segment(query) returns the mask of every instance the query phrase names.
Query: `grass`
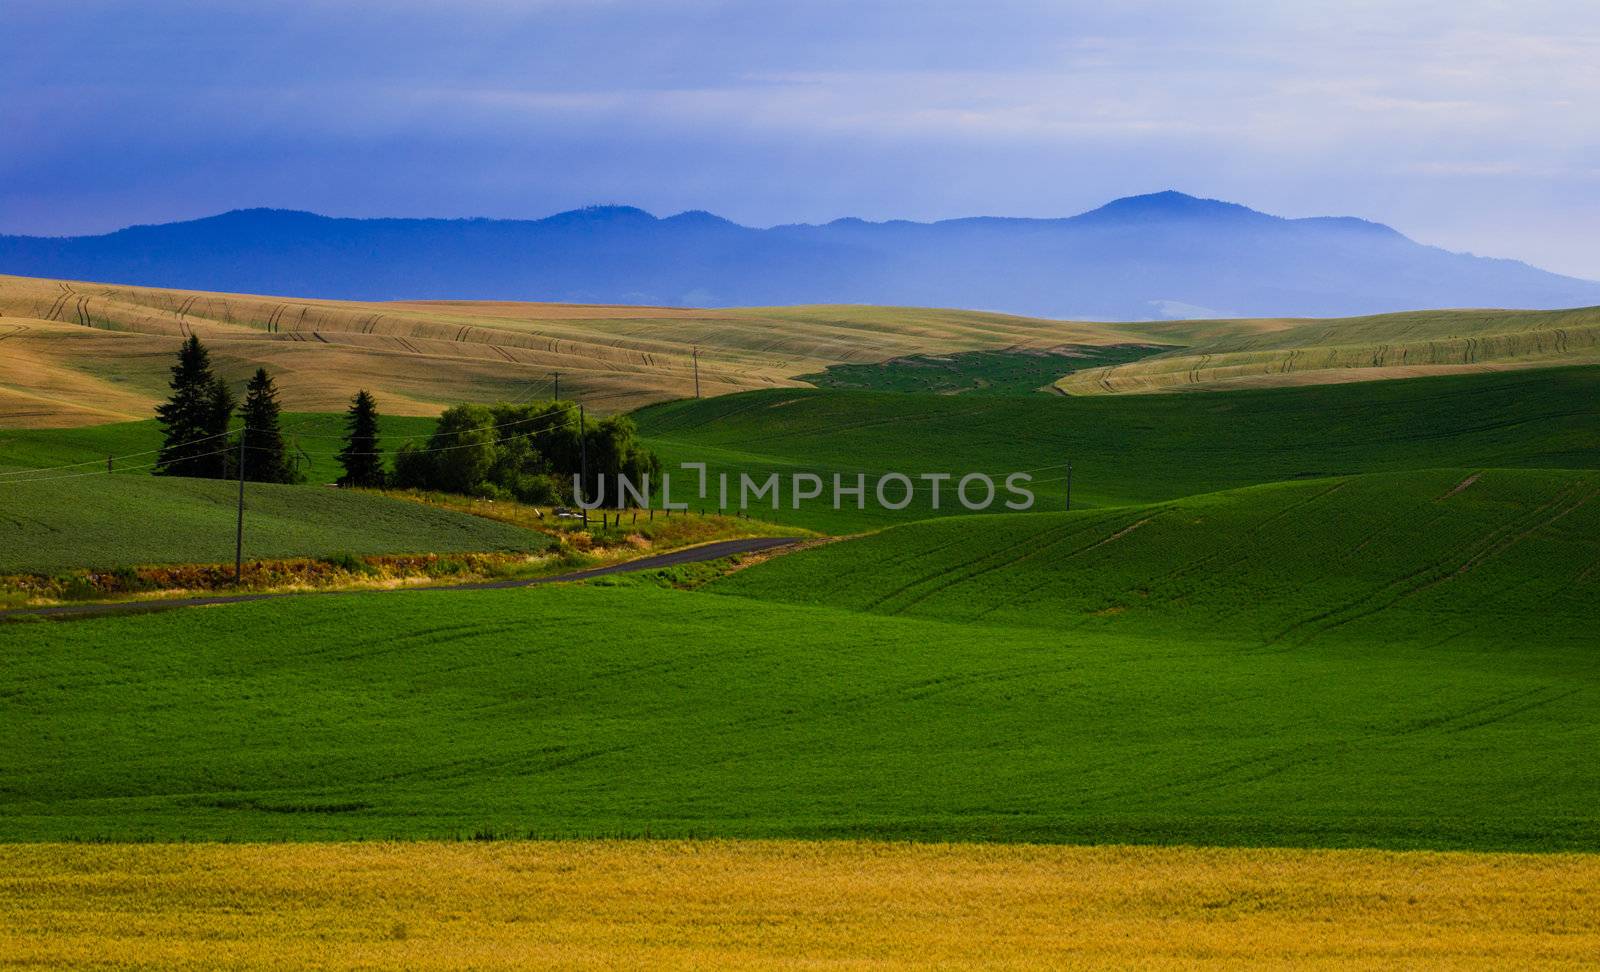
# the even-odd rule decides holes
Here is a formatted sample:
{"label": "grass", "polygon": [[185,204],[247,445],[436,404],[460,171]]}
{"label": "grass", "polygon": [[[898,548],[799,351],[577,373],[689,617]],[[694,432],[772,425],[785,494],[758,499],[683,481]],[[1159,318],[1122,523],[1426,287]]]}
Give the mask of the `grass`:
{"label": "grass", "polygon": [[[0,540],[0,572],[49,573],[74,568],[101,569],[142,564],[213,563],[231,559],[236,487],[228,483],[150,477],[145,469],[162,440],[159,426],[153,420],[69,429],[0,431]],[[493,501],[441,494],[355,494],[314,486],[270,487],[248,485],[247,556],[260,559],[348,554],[541,550],[547,543],[538,533],[566,536],[585,555],[594,543],[611,545],[598,562],[617,557],[633,543],[659,551],[727,538],[797,533],[796,528],[731,517],[624,513],[620,525],[601,528],[598,511],[589,530],[513,501]],[[284,419],[291,443],[301,443],[304,470],[311,483],[332,482],[340,471],[334,455],[341,442],[343,415],[328,413],[294,413]],[[391,452],[405,439],[430,435],[434,418],[384,417],[384,451]],[[102,475],[105,455],[128,455],[114,475]],[[266,586],[299,577],[296,573],[273,570]]]}
{"label": "grass", "polygon": [[1138,345],[1085,346],[1081,345],[1055,348],[971,351],[939,355],[910,355],[877,363],[832,365],[819,374],[797,376],[819,387],[918,393],[989,395],[1031,395],[1046,390],[1060,378],[1075,371],[1136,360],[1163,350],[1158,346]]}
{"label": "grass", "polygon": [[[152,616],[6,626],[0,723],[6,737],[28,741],[0,752],[0,840],[230,840],[509,837],[708,836],[1592,851],[1600,848],[1599,769],[1590,755],[1600,743],[1600,674],[1593,661],[1593,580],[1572,581],[1568,569],[1590,545],[1560,542],[1551,524],[1477,569],[1502,570],[1516,557],[1567,556],[1521,588],[1555,618],[1528,637],[1517,636],[1518,614],[1483,613],[1487,636],[1444,640],[1425,622],[1446,615],[1448,595],[1434,597],[1429,617],[1390,606],[1395,622],[1350,625],[1295,644],[1246,637],[1242,625],[1203,635],[1132,612],[1118,624],[1081,626],[1083,602],[1052,606],[1061,623],[1020,625],[878,614],[713,594],[792,567],[780,558],[691,593],[644,585],[327,596]],[[1392,578],[1433,563],[1434,550],[1418,543],[1411,564],[1390,559]],[[1307,620],[1360,585],[1298,603]],[[1296,560],[1307,588],[1339,573]],[[793,562],[822,571],[843,542]],[[994,589],[971,587],[967,599],[1004,605]],[[1282,511],[1263,504],[1257,524]],[[1559,529],[1582,529],[1574,511]]]}
{"label": "grass", "polygon": [[1215,969],[1245,966],[1329,969],[1586,968],[1600,947],[1600,921],[1590,904],[1600,880],[1600,860],[1592,856],[1411,854],[1316,851],[881,845],[877,843],[609,843],[51,846],[0,846],[0,964],[23,968],[104,968],[112,955],[126,967],[268,969],[294,967],[386,969],[665,968],[1068,968]]}
{"label": "grass", "polygon": [[[162,443],[162,430],[154,418],[131,422],[117,422],[63,429],[0,429],[0,472],[67,466],[52,475],[99,472],[108,456],[130,456],[115,467],[122,471],[146,473]],[[343,413],[324,412],[320,413],[286,413],[281,417],[286,439],[309,484],[334,482],[342,472],[335,455],[343,445],[344,421]],[[390,455],[408,439],[422,446],[436,425],[436,417],[387,415],[380,418],[380,448]],[[0,475],[0,481],[30,477]]]}
{"label": "grass", "polygon": [[1595,646],[1600,612],[1600,473],[1521,470],[1437,470],[1276,484],[1152,505],[1069,513],[969,516],[914,523],[783,557],[713,584],[712,590],[763,599],[984,625],[1031,626],[1077,635],[1136,631],[1176,643],[1222,638],[1285,651],[1349,643],[1430,643],[1486,649],[1517,644],[1579,652]]}
{"label": "grass", "polygon": [[[911,475],[935,471],[1005,473],[1036,468],[1037,510],[1064,506],[1064,461],[1074,462],[1074,502],[1077,507],[1148,503],[1249,485],[1366,473],[1444,467],[1595,468],[1600,465],[1600,368],[1577,367],[1369,384],[1223,392],[1202,396],[1123,396],[1088,398],[935,396],[828,390],[779,390],[653,406],[634,415],[644,436],[669,464],[701,460],[733,476],[806,471],[847,476],[898,471]],[[754,509],[752,515],[834,532],[874,529],[932,515],[931,495],[925,484],[908,509],[894,514],[879,508],[833,510],[816,502],[799,509]],[[947,484],[939,514],[967,512],[951,500]],[[680,490],[693,474],[682,474],[673,489]]]}
{"label": "grass", "polygon": [[[225,481],[151,477],[132,473],[0,484],[0,572],[35,573],[81,568],[102,569],[134,565],[232,562],[235,543],[237,486]],[[244,554],[249,559],[343,554],[526,551],[542,550],[549,542],[543,535],[494,521],[376,495],[318,487],[247,484]]]}
{"label": "grass", "polygon": [[584,549],[592,543],[620,543],[632,538],[645,543],[653,550],[663,551],[728,539],[761,536],[797,536],[806,533],[800,529],[742,517],[640,509],[592,511],[587,528],[578,519],[559,520],[550,515],[550,507],[540,508],[510,500],[490,500],[439,492],[394,491],[385,495],[461,512],[552,534]]}

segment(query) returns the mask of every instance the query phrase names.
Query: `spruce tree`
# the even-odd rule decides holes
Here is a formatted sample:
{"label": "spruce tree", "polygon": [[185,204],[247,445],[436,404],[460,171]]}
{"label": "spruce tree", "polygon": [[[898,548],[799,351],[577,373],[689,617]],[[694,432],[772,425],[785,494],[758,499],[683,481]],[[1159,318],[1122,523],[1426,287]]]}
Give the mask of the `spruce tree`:
{"label": "spruce tree", "polygon": [[226,440],[213,438],[213,396],[216,379],[211,372],[208,353],[197,337],[191,336],[183,345],[169,383],[172,393],[168,401],[156,409],[157,418],[163,428],[164,440],[157,458],[156,474],[161,475],[202,477],[216,475],[215,456],[206,455],[226,447]]}
{"label": "spruce tree", "polygon": [[383,486],[385,478],[378,442],[378,418],[375,401],[365,390],[359,390],[347,413],[347,431],[345,445],[337,457],[345,472],[338,481],[340,486],[375,488]]}
{"label": "spruce tree", "polygon": [[244,421],[244,478],[254,482],[292,483],[300,478],[288,460],[287,449],[280,428],[280,407],[277,401],[275,384],[264,368],[259,368],[248,383],[241,413]]}
{"label": "spruce tree", "polygon": [[215,478],[229,478],[238,471],[234,468],[236,453],[235,448],[228,448],[228,437],[234,412],[237,407],[237,400],[225,381],[218,377],[213,381],[209,396],[208,435],[213,436],[208,443],[208,452],[223,450],[206,458],[207,471],[203,475]]}

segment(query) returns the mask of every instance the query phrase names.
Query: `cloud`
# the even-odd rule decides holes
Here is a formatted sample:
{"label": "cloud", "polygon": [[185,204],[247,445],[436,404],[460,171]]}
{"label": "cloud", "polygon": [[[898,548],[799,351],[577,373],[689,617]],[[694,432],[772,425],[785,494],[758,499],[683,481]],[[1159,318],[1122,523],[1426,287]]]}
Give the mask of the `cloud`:
{"label": "cloud", "polygon": [[[671,0],[648,2],[317,2],[294,4],[13,0],[8,6],[8,57],[0,61],[0,124],[10,135],[0,159],[0,231],[78,232],[264,203],[351,214],[532,215],[603,199],[661,209],[708,208],[754,224],[858,216],[927,218],[982,213],[1044,215],[1074,212],[1122,194],[1173,186],[1296,215],[1351,213],[1499,253],[1498,241],[1552,228],[1539,258],[1600,277],[1600,243],[1565,220],[1574,192],[1592,192],[1600,137],[1600,8],[1554,0],[1391,3],[1138,0],[1129,3],[828,0],[790,4]],[[1496,196],[1462,199],[1464,182],[1493,180]]]}

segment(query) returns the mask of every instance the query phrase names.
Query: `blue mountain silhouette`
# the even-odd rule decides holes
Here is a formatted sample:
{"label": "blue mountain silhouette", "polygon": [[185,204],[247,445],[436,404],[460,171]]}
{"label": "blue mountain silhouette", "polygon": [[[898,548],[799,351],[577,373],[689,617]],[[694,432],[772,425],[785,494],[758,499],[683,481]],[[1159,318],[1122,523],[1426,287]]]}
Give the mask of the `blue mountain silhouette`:
{"label": "blue mountain silhouette", "polygon": [[960,307],[1059,317],[1137,320],[1165,316],[1337,316],[1407,309],[1474,306],[1543,308],[1600,305],[1600,283],[1552,274],[1517,261],[1476,257],[1420,244],[1381,224],[1341,217],[1284,219],[1231,203],[1169,191],[1119,199],[1081,215],[1054,219],[979,217],[932,222],[841,220],[753,229],[698,210],[661,219],[633,206],[594,206],[536,220],[331,218],[298,211],[247,209],[191,221],[129,228],[103,235],[59,238],[0,236],[0,273],[195,289],[351,299],[460,298],[711,306],[811,303],[862,303]]}

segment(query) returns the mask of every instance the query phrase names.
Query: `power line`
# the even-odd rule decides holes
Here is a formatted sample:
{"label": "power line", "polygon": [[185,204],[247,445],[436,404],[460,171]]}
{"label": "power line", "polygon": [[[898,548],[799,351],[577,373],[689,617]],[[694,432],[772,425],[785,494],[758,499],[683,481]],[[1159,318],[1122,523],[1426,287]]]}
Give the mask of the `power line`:
{"label": "power line", "polygon": [[[21,478],[0,480],[0,486],[16,483],[44,482],[95,475],[106,475],[159,467],[160,461],[113,470],[98,469],[94,471],[49,477]],[[499,438],[499,442],[529,437],[568,425],[567,419],[563,419],[548,425]],[[425,449],[413,450],[413,454],[428,454],[480,447],[482,443],[467,443]],[[53,471],[60,468],[73,468],[88,464],[97,464],[105,460],[94,460],[93,463],[79,463],[58,467],[44,467],[11,471],[6,475],[31,474]],[[205,458],[230,452],[232,446],[210,452],[184,456],[184,460]],[[516,422],[495,426],[464,429],[460,433],[505,428],[522,423]],[[309,457],[334,458],[347,453],[310,452],[301,451]],[[269,431],[247,427],[242,427],[233,431],[262,433]],[[350,453],[348,454],[367,456],[382,455],[384,451]],[[271,451],[269,447],[253,445],[246,447],[252,451]],[[129,458],[152,454],[161,450],[150,451],[112,459]],[[577,405],[561,411],[577,410]]]}
{"label": "power line", "polygon": [[[98,464],[109,460],[116,461],[156,454],[164,450],[165,447],[117,456],[111,456],[74,463],[43,467],[32,467],[24,469],[0,472],[0,476],[9,476],[58,470]],[[185,445],[194,445],[233,434],[231,432],[216,433],[193,440]]]}
{"label": "power line", "polygon": [[[547,418],[553,413],[548,410],[541,414],[494,425],[476,427],[487,430],[497,430]],[[434,433],[430,432],[402,436],[380,435],[379,438],[385,441],[409,441],[417,439],[430,438]],[[301,438],[335,439],[348,439],[348,433],[296,433]],[[562,408],[554,411],[572,412],[576,410],[577,405]],[[280,431],[290,431],[294,426]],[[505,404],[518,404],[516,401]]]}
{"label": "power line", "polygon": [[[15,479],[0,481],[0,486],[48,482],[98,475],[103,476],[154,468],[161,465],[160,461],[133,466],[125,467],[111,471],[101,469],[88,472],[65,474],[66,475],[24,479]],[[219,450],[182,457],[186,460],[206,458],[227,453],[233,449],[229,446]],[[21,470],[25,472],[51,471],[48,468],[38,470]]]}
{"label": "power line", "polygon": [[[0,477],[29,477],[42,473],[100,464],[106,462],[115,462],[152,455],[166,450],[161,448],[53,466],[37,467],[0,471]],[[225,432],[211,434],[182,444],[179,448],[196,445],[242,432],[262,433],[266,430],[241,426]],[[551,413],[547,413],[493,426],[477,427],[482,430],[498,430],[549,417]],[[320,435],[305,433],[295,433],[295,437],[345,439],[346,435]],[[432,437],[436,432],[392,438],[402,441]],[[546,427],[526,433],[521,433],[511,438],[559,427],[567,422],[563,420]],[[302,423],[277,430],[280,434],[291,432],[307,423]],[[152,463],[140,466],[126,467],[122,470],[148,468],[160,463]],[[0,478],[0,486],[9,481],[42,481],[33,479],[19,480]],[[308,453],[308,455],[335,456],[338,453]],[[565,412],[574,411],[577,406],[570,406],[559,410]],[[360,455],[376,455],[382,453],[356,453]],[[391,437],[382,436],[383,441],[390,441]],[[442,451],[443,450],[418,450],[423,452]],[[203,455],[209,456],[220,453],[212,452]],[[107,474],[104,469],[97,474]]]}
{"label": "power line", "polygon": [[[509,441],[514,439],[531,437],[540,433],[571,425],[564,418],[563,420],[544,427],[519,432],[508,436],[498,437],[497,441]],[[455,445],[413,450],[411,454],[429,454],[459,449],[480,447],[483,443],[466,443]],[[372,452],[345,453],[309,452],[305,454],[314,457],[335,458],[341,455],[353,455],[372,456],[385,454],[381,450]],[[469,432],[486,431],[492,428],[503,428],[508,426],[474,427],[447,434],[458,436]]]}

